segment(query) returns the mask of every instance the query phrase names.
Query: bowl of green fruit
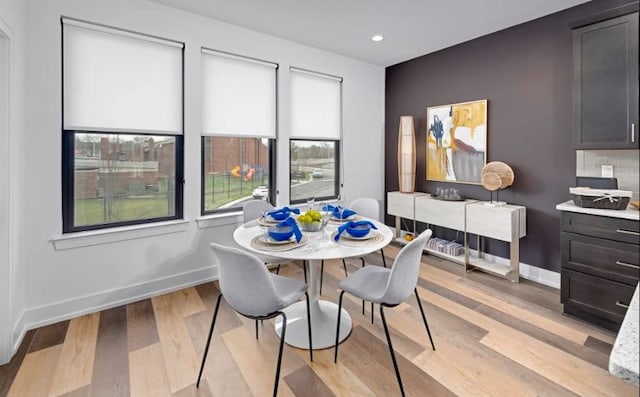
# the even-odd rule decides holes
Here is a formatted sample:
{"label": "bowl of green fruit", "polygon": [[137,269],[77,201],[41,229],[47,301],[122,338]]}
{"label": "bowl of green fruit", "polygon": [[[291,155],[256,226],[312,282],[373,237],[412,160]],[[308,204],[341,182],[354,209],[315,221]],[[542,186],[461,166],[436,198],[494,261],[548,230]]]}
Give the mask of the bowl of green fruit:
{"label": "bowl of green fruit", "polygon": [[297,217],[297,220],[300,225],[301,229],[305,231],[312,232],[320,231],[322,227],[322,217],[320,212],[314,210],[310,210],[302,214]]}

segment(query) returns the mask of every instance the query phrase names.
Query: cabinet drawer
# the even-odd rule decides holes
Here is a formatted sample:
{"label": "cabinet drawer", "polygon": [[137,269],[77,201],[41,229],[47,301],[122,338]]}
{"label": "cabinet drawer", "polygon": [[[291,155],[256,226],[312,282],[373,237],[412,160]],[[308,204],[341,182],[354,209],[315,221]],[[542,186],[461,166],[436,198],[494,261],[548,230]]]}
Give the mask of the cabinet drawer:
{"label": "cabinet drawer", "polygon": [[630,285],[635,286],[640,278],[640,254],[636,245],[563,232],[561,236],[562,244],[562,267],[601,277]]}
{"label": "cabinet drawer", "polygon": [[521,206],[507,205],[494,207],[485,205],[485,203],[473,203],[466,206],[466,232],[508,242],[513,242],[526,235],[526,208]]}
{"label": "cabinet drawer", "polygon": [[640,223],[637,221],[625,219],[606,217],[563,211],[562,214],[562,231],[584,235],[603,238],[616,241],[634,244],[639,244],[640,234]]}
{"label": "cabinet drawer", "polygon": [[414,219],[414,201],[416,194],[409,193],[393,192],[387,192],[387,210],[388,214],[405,218],[410,219]]}
{"label": "cabinet drawer", "polygon": [[465,214],[467,204],[473,202],[469,200],[465,201],[447,201],[439,200],[426,196],[416,197],[415,204],[415,218],[417,221],[457,230],[465,230]]}
{"label": "cabinet drawer", "polygon": [[595,322],[610,329],[616,329],[623,320],[628,306],[636,287],[620,283],[565,269],[561,270],[561,301],[565,307],[565,312],[576,316],[585,318],[589,321]]}

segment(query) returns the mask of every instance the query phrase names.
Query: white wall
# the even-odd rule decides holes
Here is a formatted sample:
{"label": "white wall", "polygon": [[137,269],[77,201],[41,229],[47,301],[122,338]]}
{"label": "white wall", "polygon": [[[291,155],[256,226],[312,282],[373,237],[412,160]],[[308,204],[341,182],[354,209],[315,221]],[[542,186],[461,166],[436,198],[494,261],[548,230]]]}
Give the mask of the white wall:
{"label": "white wall", "polygon": [[[290,65],[343,77],[343,141],[345,194],[350,199],[360,196],[374,197],[382,201],[384,186],[383,182],[384,68],[233,26],[142,0],[29,0],[27,4],[26,133],[24,139],[24,169],[25,193],[20,197],[25,209],[19,214],[25,238],[19,242],[20,266],[26,269],[26,309],[23,322],[28,328],[157,293],[162,290],[200,282],[215,275],[207,244],[211,241],[230,242],[238,217],[218,221],[227,225],[200,229],[194,220],[200,216],[200,157],[200,47],[207,47],[279,63],[279,112],[278,175],[279,203],[288,203],[288,70]],[[61,33],[60,19],[62,15],[185,42],[185,219],[189,221],[179,232],[57,251],[50,240],[61,235]],[[107,234],[116,239],[127,235]]]}
{"label": "white wall", "polygon": [[21,228],[15,213],[22,207],[18,199],[23,191],[19,172],[23,159],[20,154],[22,138],[24,131],[24,50],[25,43],[24,24],[25,3],[20,0],[2,0],[0,4],[0,213],[0,364],[7,362],[20,336],[13,333],[21,327],[15,323],[20,321],[20,315],[24,310],[24,291],[25,271],[16,265],[19,254],[15,248],[19,242]]}

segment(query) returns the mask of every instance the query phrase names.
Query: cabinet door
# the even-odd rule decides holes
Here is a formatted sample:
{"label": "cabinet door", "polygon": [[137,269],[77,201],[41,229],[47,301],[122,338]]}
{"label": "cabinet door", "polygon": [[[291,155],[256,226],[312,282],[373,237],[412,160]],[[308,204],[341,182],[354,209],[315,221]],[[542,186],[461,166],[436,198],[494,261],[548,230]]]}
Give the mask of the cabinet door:
{"label": "cabinet door", "polygon": [[637,220],[633,220],[586,214],[562,211],[562,231],[616,241],[638,245],[640,238],[640,224]]}
{"label": "cabinet door", "polygon": [[582,27],[573,31],[574,103],[574,143],[576,149],[605,149],[638,148],[638,12],[633,13]]}
{"label": "cabinet door", "polygon": [[635,286],[640,278],[640,256],[638,245],[619,242],[575,234],[562,232],[562,269],[569,269],[630,285]]}
{"label": "cabinet door", "polygon": [[627,309],[636,287],[565,269],[561,269],[561,301],[564,305],[564,312],[582,319],[612,330],[617,331],[624,318]]}

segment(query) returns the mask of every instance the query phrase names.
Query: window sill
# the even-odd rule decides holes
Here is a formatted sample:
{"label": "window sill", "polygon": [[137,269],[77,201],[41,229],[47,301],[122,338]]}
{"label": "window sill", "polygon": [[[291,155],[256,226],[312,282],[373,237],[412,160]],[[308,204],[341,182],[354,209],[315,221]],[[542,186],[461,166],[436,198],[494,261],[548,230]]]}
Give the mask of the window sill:
{"label": "window sill", "polygon": [[190,222],[187,220],[175,220],[171,221],[107,229],[75,233],[71,234],[52,237],[50,241],[53,245],[56,251],[72,249],[136,239],[168,234],[183,232],[187,230]]}
{"label": "window sill", "polygon": [[241,211],[236,212],[231,212],[216,214],[202,216],[196,219],[198,229],[203,229],[216,227],[228,225],[240,225],[243,221],[243,215]]}

